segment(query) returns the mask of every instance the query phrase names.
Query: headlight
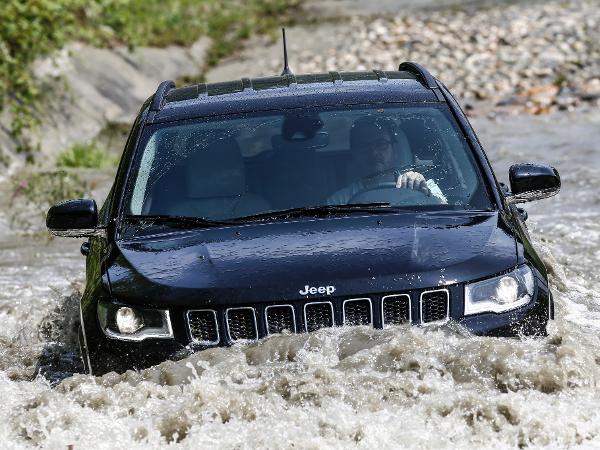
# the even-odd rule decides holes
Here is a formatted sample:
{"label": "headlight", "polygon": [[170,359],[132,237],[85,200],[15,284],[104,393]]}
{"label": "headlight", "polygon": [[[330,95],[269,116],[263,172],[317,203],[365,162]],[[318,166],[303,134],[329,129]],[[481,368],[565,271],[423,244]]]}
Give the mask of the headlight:
{"label": "headlight", "polygon": [[147,309],[130,306],[124,306],[115,304],[108,301],[100,301],[98,304],[98,317],[100,325],[104,333],[110,337],[126,340],[139,341],[149,338],[172,338],[173,334],[168,310]]}
{"label": "headlight", "polygon": [[485,312],[504,312],[524,305],[530,302],[533,297],[534,289],[534,276],[529,266],[524,265],[507,274],[478,282],[467,284],[465,287],[465,306],[464,315],[470,315]]}

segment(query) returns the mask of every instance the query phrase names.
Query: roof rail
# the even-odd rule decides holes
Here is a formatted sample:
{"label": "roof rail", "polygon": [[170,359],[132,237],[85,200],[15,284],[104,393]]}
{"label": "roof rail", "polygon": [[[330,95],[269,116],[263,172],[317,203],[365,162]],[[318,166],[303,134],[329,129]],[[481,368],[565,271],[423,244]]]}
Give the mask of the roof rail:
{"label": "roof rail", "polygon": [[439,86],[436,80],[426,68],[419,64],[414,62],[406,62],[402,62],[399,66],[399,71],[405,71],[415,75],[418,80],[422,82],[425,86],[433,91],[439,101],[442,102],[446,100],[440,90]]}
{"label": "roof rail", "polygon": [[153,111],[157,112],[161,110],[164,105],[164,100],[166,96],[171,89],[175,88],[175,84],[172,80],[161,81],[155,93],[150,106],[149,111]]}
{"label": "roof rail", "polygon": [[412,62],[402,62],[399,66],[399,71],[405,71],[413,74],[423,82],[425,86],[431,89],[438,88],[438,86],[433,76],[429,72],[429,71],[419,64]]}

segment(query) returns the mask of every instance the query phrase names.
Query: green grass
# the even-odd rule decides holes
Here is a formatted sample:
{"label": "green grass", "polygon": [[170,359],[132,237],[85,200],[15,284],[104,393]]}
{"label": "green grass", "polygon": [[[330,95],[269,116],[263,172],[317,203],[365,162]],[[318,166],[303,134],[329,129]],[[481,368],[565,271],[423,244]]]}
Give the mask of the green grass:
{"label": "green grass", "polygon": [[31,150],[24,131],[36,125],[35,107],[39,102],[43,91],[37,84],[30,71],[31,65],[36,58],[47,55],[62,47],[70,40],[78,40],[102,47],[123,44],[133,47],[143,45],[155,46],[178,45],[189,45],[203,35],[210,37],[214,43],[208,55],[208,65],[213,65],[221,58],[228,55],[240,46],[240,41],[255,33],[268,33],[280,25],[292,23],[302,0],[4,0],[0,9],[0,99],[0,112],[8,108],[13,113],[12,133],[22,151]]}
{"label": "green grass", "polygon": [[84,143],[77,144],[65,151],[59,154],[56,160],[57,167],[74,168],[95,168],[99,169],[115,167],[118,163],[118,158],[103,148],[97,143],[93,141],[92,142],[83,144]]}

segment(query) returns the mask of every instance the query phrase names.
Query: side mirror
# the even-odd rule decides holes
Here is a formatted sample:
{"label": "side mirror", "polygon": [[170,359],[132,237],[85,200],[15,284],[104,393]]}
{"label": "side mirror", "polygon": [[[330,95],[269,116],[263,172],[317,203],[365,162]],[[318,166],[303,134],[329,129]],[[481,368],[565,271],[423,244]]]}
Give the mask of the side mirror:
{"label": "side mirror", "polygon": [[105,230],[97,228],[98,218],[98,214],[96,202],[91,199],[77,199],[64,201],[53,206],[49,209],[46,220],[46,225],[49,231],[55,236],[70,237],[80,237],[103,236]]}
{"label": "side mirror", "polygon": [[506,198],[509,204],[520,203],[546,198],[555,195],[559,192],[561,184],[560,177],[556,169],[548,165],[534,164],[515,164],[510,167],[509,172],[509,177],[511,189],[511,195]]}

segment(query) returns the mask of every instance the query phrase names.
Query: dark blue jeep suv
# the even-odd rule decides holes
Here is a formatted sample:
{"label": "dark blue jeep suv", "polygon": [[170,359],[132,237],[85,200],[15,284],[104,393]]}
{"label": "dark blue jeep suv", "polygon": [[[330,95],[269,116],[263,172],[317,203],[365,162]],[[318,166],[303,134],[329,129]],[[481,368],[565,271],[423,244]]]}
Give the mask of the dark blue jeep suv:
{"label": "dark blue jeep suv", "polygon": [[112,189],[99,213],[93,199],[65,201],[49,209],[46,226],[56,235],[89,238],[81,247],[87,258],[86,288],[81,301],[80,344],[85,366],[93,374],[143,367],[213,346],[251,342],[274,333],[301,333],[334,326],[397,327],[398,334],[407,326],[440,326],[448,322],[458,323],[477,335],[545,335],[547,321],[553,317],[553,303],[544,266],[532,245],[525,225],[526,213],[515,204],[551,196],[561,188],[557,170],[545,165],[517,164],[510,168],[510,188],[499,183],[467,118],[445,86],[418,64],[405,62],[395,71],[345,72],[277,76],[175,88],[174,82],[164,82],[143,106],[129,136]]}

